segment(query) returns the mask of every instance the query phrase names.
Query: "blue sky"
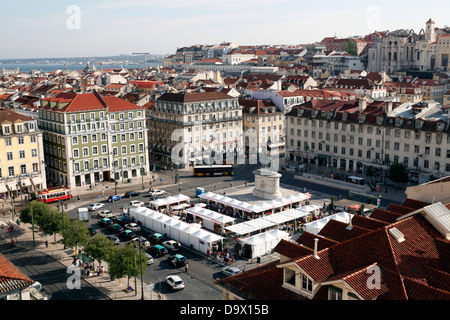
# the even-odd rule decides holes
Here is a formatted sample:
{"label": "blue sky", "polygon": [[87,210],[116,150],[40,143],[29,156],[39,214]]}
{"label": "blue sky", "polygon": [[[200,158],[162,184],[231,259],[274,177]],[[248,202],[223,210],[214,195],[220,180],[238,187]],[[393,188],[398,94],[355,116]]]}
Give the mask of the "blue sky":
{"label": "blue sky", "polygon": [[248,0],[121,0],[75,1],[22,0],[6,1],[0,1],[2,40],[0,48],[0,59],[23,58],[100,56],[146,52],[161,54],[174,53],[177,48],[194,44],[212,44],[229,41],[242,45],[265,44],[301,44],[319,41],[328,36],[344,37],[367,34],[375,30],[393,30],[401,28],[409,28],[419,32],[429,18],[433,18],[439,28],[450,24],[448,0],[410,1],[374,1],[358,1]]}

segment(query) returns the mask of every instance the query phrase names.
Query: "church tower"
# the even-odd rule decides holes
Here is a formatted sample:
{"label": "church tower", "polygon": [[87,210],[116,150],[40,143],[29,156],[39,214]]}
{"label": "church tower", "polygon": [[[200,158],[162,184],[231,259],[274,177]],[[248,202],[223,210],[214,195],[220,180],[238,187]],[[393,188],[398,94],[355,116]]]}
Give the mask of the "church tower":
{"label": "church tower", "polygon": [[426,30],[425,37],[426,35],[426,40],[432,43],[436,42],[437,38],[436,37],[435,26],[435,22],[430,18],[426,24]]}

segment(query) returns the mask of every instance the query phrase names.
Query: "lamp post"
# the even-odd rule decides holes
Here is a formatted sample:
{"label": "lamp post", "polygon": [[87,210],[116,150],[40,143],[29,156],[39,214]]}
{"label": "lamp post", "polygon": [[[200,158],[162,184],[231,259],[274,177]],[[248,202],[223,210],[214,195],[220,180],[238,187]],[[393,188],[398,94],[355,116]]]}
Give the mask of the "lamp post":
{"label": "lamp post", "polygon": [[[66,205],[65,203],[63,206],[62,201],[62,200],[57,201],[59,202],[57,206],[58,209],[58,211],[61,206],[62,219],[63,233],[65,229],[64,210],[64,205]],[[64,242],[64,249],[66,249],[66,246]]]}
{"label": "lamp post", "polygon": [[34,223],[34,215],[32,206],[30,206],[32,225],[32,231],[33,245],[33,249],[35,249],[35,238]]}

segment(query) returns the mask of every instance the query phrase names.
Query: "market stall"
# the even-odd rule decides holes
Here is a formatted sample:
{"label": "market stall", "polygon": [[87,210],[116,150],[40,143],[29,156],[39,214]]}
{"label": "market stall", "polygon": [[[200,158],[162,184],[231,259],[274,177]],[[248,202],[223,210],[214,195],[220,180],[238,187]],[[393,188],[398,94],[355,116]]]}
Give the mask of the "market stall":
{"label": "market stall", "polygon": [[288,240],[289,238],[289,234],[283,231],[277,229],[273,229],[247,238],[241,239],[240,241],[242,245],[241,254],[244,258],[252,259],[266,255],[271,253],[277,244],[283,239]]}
{"label": "market stall", "polygon": [[194,206],[185,210],[185,213],[190,214],[202,220],[202,226],[207,229],[214,231],[218,233],[223,233],[226,226],[234,224],[235,219],[226,215],[221,214],[214,211],[196,206]]}

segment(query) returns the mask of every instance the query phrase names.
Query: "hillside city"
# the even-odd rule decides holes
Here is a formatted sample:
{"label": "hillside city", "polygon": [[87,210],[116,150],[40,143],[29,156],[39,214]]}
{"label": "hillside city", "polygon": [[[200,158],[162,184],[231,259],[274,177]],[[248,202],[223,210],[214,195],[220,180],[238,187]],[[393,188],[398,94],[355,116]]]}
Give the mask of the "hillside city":
{"label": "hillside city", "polygon": [[75,63],[57,70],[47,71],[0,67],[0,300],[231,300],[235,301],[306,300],[450,300],[450,137],[450,28],[430,18],[419,32],[408,28],[378,32],[351,38],[326,37],[314,43],[294,45],[249,45],[227,42],[180,47],[162,58],[148,53],[93,61],[67,57]]}

